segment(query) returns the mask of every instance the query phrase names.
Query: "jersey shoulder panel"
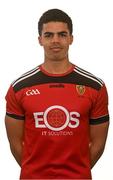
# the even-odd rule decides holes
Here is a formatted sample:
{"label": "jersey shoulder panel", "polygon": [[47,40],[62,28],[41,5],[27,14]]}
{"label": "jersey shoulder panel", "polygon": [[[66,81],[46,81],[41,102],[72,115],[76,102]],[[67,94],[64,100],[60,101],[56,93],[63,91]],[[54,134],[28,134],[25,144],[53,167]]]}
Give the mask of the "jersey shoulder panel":
{"label": "jersey shoulder panel", "polygon": [[36,83],[38,72],[40,75],[40,70],[39,66],[27,72],[22,75],[11,84],[15,92],[19,91],[20,90],[25,87],[29,87],[35,85]]}
{"label": "jersey shoulder panel", "polygon": [[98,90],[102,89],[100,88],[103,87],[104,83],[102,80],[91,73],[77,66],[76,65],[74,71],[76,78],[77,76],[78,82],[78,84],[82,84],[83,85],[88,86],[97,90]]}

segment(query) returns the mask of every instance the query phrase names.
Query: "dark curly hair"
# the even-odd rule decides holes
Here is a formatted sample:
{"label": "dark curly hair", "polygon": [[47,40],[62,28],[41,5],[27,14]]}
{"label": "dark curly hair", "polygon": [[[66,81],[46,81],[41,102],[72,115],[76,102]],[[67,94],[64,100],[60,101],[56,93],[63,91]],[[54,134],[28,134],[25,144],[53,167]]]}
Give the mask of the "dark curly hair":
{"label": "dark curly hair", "polygon": [[59,9],[51,9],[43,13],[39,20],[38,25],[38,31],[40,36],[41,36],[43,25],[44,24],[45,24],[52,21],[55,22],[63,22],[67,24],[70,34],[72,34],[73,28],[72,21],[70,17],[63,11]]}

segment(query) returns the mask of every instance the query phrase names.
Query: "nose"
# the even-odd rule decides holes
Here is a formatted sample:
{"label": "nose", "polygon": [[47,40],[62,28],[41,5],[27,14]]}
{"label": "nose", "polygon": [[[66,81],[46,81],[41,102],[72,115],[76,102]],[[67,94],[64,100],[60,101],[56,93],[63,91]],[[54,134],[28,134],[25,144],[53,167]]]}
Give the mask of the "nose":
{"label": "nose", "polygon": [[52,42],[59,42],[59,38],[58,34],[54,34],[53,39],[52,37]]}

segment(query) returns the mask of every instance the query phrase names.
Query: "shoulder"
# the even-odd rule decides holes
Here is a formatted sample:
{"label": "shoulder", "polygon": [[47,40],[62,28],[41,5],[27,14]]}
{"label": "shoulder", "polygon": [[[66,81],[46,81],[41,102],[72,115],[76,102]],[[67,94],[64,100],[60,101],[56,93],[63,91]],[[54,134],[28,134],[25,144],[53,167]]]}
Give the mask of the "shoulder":
{"label": "shoulder", "polygon": [[104,84],[103,80],[102,80],[98,77],[91,73],[77,66],[75,66],[74,70],[74,74],[77,78],[79,83],[83,85],[91,87],[97,90],[102,89],[100,88],[104,86]]}
{"label": "shoulder", "polygon": [[40,71],[40,69],[38,65],[37,67],[36,67],[29,71],[23,74],[18,78],[14,81],[11,83],[13,84],[11,84],[15,92],[16,91],[17,91],[23,88],[29,86],[27,87],[34,85],[36,82],[37,76]]}

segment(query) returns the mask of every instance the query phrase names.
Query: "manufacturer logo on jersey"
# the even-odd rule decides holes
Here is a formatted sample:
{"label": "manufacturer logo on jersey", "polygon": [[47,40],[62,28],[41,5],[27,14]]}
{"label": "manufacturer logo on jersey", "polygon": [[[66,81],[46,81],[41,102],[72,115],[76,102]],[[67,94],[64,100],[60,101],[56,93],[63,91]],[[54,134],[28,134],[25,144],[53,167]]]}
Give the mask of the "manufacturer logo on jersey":
{"label": "manufacturer logo on jersey", "polygon": [[83,85],[76,85],[76,89],[78,94],[81,95],[83,95],[85,92],[85,86]]}
{"label": "manufacturer logo on jersey", "polygon": [[60,83],[56,83],[58,84],[50,84],[49,87],[52,88],[64,88],[65,87],[64,84]]}
{"label": "manufacturer logo on jersey", "polygon": [[45,112],[36,112],[34,113],[35,125],[36,128],[47,128],[53,131],[60,131],[66,128],[67,127],[73,128],[77,128],[79,125],[79,120],[80,114],[77,112],[68,112],[68,111],[65,107],[57,105],[53,105],[55,106],[52,106],[46,109]]}
{"label": "manufacturer logo on jersey", "polygon": [[37,89],[31,89],[27,91],[26,92],[27,97],[28,96],[32,96],[35,95],[40,94],[39,90]]}

